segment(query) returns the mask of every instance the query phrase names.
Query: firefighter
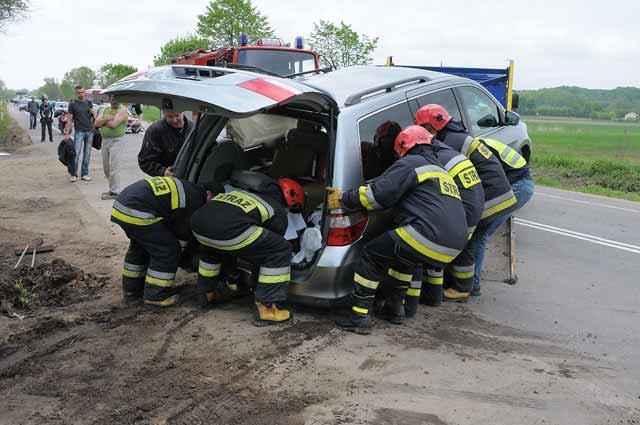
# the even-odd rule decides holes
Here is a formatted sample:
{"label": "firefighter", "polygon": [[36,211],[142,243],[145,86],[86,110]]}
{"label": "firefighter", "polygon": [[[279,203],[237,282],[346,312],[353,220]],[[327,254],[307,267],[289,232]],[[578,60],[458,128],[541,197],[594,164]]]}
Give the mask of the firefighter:
{"label": "firefighter", "polygon": [[[496,157],[481,139],[473,138],[465,129],[461,122],[453,119],[443,106],[435,104],[430,104],[422,107],[416,112],[415,119],[416,123],[424,127],[439,140],[466,156],[474,165],[481,181],[485,196],[481,219],[463,253],[463,257],[473,257],[473,268],[459,269],[457,273],[460,279],[473,279],[473,285],[470,295],[480,295],[479,279],[484,253],[484,246],[493,232],[488,237],[486,231],[496,222],[504,222],[500,217],[508,217],[517,207],[517,200],[502,166]],[[469,294],[452,288],[447,293],[447,297],[455,299],[466,299]]]}
{"label": "firefighter", "polygon": [[198,284],[207,301],[212,302],[218,301],[224,291],[221,273],[221,266],[224,259],[233,256],[253,264],[258,271],[257,284],[255,292],[255,322],[258,326],[288,321],[292,315],[286,301],[290,277],[291,246],[283,237],[287,228],[288,220],[287,207],[292,212],[300,212],[304,205],[304,193],[300,185],[293,180],[285,178],[275,180],[265,175],[248,171],[233,172],[231,186],[226,193],[220,193],[193,215],[191,222],[193,234],[203,247],[199,267]]}
{"label": "firefighter", "polygon": [[174,177],[150,177],[134,183],[126,188],[117,196],[112,209],[111,220],[123,229],[130,241],[123,268],[123,292],[125,300],[132,300],[143,298],[144,304],[163,307],[174,305],[178,299],[175,283],[175,277],[181,252],[181,244],[192,239],[189,223],[190,216],[203,205],[211,194],[205,188]]}
{"label": "firefighter", "polygon": [[[468,239],[471,238],[476,226],[480,220],[484,205],[484,191],[476,169],[467,157],[438,140],[434,139],[431,144],[435,156],[443,167],[455,182],[460,193],[465,212]],[[443,292],[443,299],[447,301],[466,301],[471,290],[472,280],[472,273],[474,269],[474,258],[464,249],[445,270],[445,288]],[[419,270],[414,273],[414,282],[408,291],[405,306],[406,317],[414,317],[416,312],[418,301],[421,294],[421,289],[415,277],[421,275],[423,271]],[[438,299],[422,298],[428,305],[437,305]]]}
{"label": "firefighter", "polygon": [[413,280],[414,271],[419,264],[426,264],[427,280],[433,288],[441,291],[444,268],[461,252],[467,242],[467,229],[464,209],[456,183],[440,164],[434,153],[431,134],[419,126],[410,126],[399,133],[395,141],[394,149],[399,159],[380,176],[368,184],[346,192],[333,188],[328,188],[328,209],[348,208],[364,208],[371,211],[395,207],[397,227],[379,236],[366,244],[355,266],[353,303],[349,317],[337,321],[337,325],[344,330],[365,334],[370,333],[370,311],[380,281],[384,278],[395,286],[394,296],[385,303],[390,305],[390,316],[400,317],[404,315],[403,301],[406,292]]}

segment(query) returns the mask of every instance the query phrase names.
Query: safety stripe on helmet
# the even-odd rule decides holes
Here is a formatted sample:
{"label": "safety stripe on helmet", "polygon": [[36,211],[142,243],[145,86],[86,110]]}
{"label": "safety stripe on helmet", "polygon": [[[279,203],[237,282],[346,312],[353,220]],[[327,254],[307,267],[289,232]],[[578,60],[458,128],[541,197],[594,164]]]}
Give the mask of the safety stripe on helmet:
{"label": "safety stripe on helmet", "polygon": [[236,250],[243,248],[257,240],[264,230],[264,228],[256,226],[251,226],[235,238],[227,240],[217,240],[211,239],[193,232],[197,240],[204,245],[212,247],[221,250],[229,251]]}
{"label": "safety stripe on helmet", "polygon": [[481,217],[483,219],[503,210],[508,208],[517,203],[517,200],[512,190],[510,190],[503,194],[489,200],[485,202],[483,211]]}
{"label": "safety stripe on helmet", "polygon": [[365,186],[359,186],[359,198],[361,205],[365,207],[369,211],[383,208],[376,200],[370,185]]}
{"label": "safety stripe on helmet", "polygon": [[393,278],[399,280],[399,281],[408,282],[410,283],[412,281],[413,275],[411,274],[402,273],[398,271],[391,268],[389,268],[388,271],[388,275]]}
{"label": "safety stripe on helmet", "polygon": [[443,246],[434,243],[423,236],[410,225],[408,225],[395,230],[399,237],[417,251],[426,257],[434,259],[442,263],[450,263],[461,251]]}
{"label": "safety stripe on helmet", "polygon": [[352,309],[354,311],[361,314],[368,314],[368,309],[360,308],[362,307],[353,306]]}
{"label": "safety stripe on helmet", "polygon": [[354,281],[362,286],[375,290],[379,287],[379,282],[367,279],[357,273],[354,273]]}

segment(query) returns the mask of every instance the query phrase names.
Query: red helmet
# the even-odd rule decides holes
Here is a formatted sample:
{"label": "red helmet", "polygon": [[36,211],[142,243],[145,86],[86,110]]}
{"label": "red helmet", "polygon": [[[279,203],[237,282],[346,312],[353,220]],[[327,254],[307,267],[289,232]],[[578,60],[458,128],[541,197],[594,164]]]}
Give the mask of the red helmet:
{"label": "red helmet", "polygon": [[278,183],[284,196],[285,202],[292,210],[300,210],[304,207],[304,203],[305,195],[301,185],[294,180],[287,178],[282,178],[278,180]]}
{"label": "red helmet", "polygon": [[401,158],[416,145],[421,144],[431,144],[433,137],[426,129],[418,125],[412,125],[402,130],[398,135],[395,140],[394,150],[399,157]]}
{"label": "red helmet", "polygon": [[416,112],[415,119],[417,125],[430,124],[436,131],[440,131],[452,118],[448,113],[445,108],[437,104],[429,104],[422,107]]}

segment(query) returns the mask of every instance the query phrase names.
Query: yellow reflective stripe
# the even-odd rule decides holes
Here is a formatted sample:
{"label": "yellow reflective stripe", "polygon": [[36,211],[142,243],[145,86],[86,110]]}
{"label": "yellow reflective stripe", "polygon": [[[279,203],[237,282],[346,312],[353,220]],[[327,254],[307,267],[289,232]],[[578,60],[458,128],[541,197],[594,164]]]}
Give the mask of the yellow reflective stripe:
{"label": "yellow reflective stripe", "polygon": [[359,284],[363,286],[374,290],[378,288],[379,282],[367,279],[355,272],[354,277],[354,281]]}
{"label": "yellow reflective stripe", "polygon": [[508,153],[504,159],[504,161],[510,164],[511,162],[511,161],[517,153],[515,150],[511,149],[509,149]]}
{"label": "yellow reflective stripe", "polygon": [[367,198],[367,194],[366,193],[367,187],[365,186],[360,186],[359,189],[359,198],[361,205],[365,207],[368,210],[374,210],[374,206],[371,204]]}
{"label": "yellow reflective stripe", "polygon": [[136,278],[143,277],[146,275],[146,271],[133,271],[125,269],[123,269],[122,274],[124,276],[132,278]]}
{"label": "yellow reflective stripe", "polygon": [[409,288],[407,291],[406,295],[408,296],[419,297],[421,293],[421,289],[417,288]]}
{"label": "yellow reflective stripe", "polygon": [[468,279],[474,276],[474,272],[473,270],[468,272],[458,272],[454,270],[452,270],[452,275],[457,278],[462,279]]}
{"label": "yellow reflective stripe", "polygon": [[131,224],[138,225],[150,225],[160,221],[164,218],[161,217],[147,218],[139,218],[127,215],[121,212],[114,208],[112,208],[111,215],[120,221]]}
{"label": "yellow reflective stripe", "polygon": [[427,276],[427,278],[426,280],[428,284],[435,285],[443,285],[443,277],[437,277]]}
{"label": "yellow reflective stripe", "polygon": [[177,295],[173,295],[164,300],[160,301],[156,301],[144,300],[144,304],[156,306],[160,306],[164,307],[165,306],[169,306],[175,304],[177,301]]}
{"label": "yellow reflective stripe", "polygon": [[453,256],[437,252],[427,247],[422,245],[418,242],[403,228],[399,228],[395,231],[400,237],[402,239],[414,249],[427,257],[432,258],[442,263],[449,263],[456,257]]}
{"label": "yellow reflective stripe", "polygon": [[411,274],[407,274],[399,272],[389,267],[388,271],[388,275],[398,280],[411,283],[413,275]]}
{"label": "yellow reflective stripe", "polygon": [[446,177],[447,179],[451,179],[450,175],[443,171],[430,171],[422,173],[421,173],[417,175],[418,181],[420,183],[422,183],[428,179],[433,178],[442,178]]}
{"label": "yellow reflective stripe", "polygon": [[206,277],[215,277],[219,275],[220,274],[220,270],[219,269],[215,270],[209,270],[202,267],[199,267],[198,272],[201,276]]}
{"label": "yellow reflective stripe", "polygon": [[364,314],[368,314],[368,309],[361,308],[353,305],[352,310],[358,313]]}
{"label": "yellow reflective stripe", "polygon": [[179,206],[179,201],[178,190],[174,181],[170,177],[166,177],[164,178],[169,187],[171,195],[171,209],[173,210],[178,208]]}
{"label": "yellow reflective stripe", "polygon": [[288,282],[290,279],[290,274],[286,274],[282,275],[259,275],[258,282],[261,283],[270,283],[268,284],[283,283]]}
{"label": "yellow reflective stripe", "polygon": [[466,169],[466,168],[473,167],[473,163],[470,160],[466,159],[462,161],[452,168],[449,172],[449,173],[452,178],[456,176],[462,171]]}
{"label": "yellow reflective stripe", "polygon": [[473,139],[473,140],[469,149],[467,153],[467,157],[471,157],[469,156],[477,149],[480,144],[481,143],[482,143],[480,139]]}
{"label": "yellow reflective stripe", "polygon": [[155,286],[166,287],[174,287],[175,285],[175,281],[173,280],[169,280],[161,279],[150,276],[147,274],[145,281],[147,283]]}
{"label": "yellow reflective stripe", "polygon": [[514,196],[493,206],[487,209],[482,212],[481,219],[491,216],[503,210],[508,208],[517,203],[517,199]]}

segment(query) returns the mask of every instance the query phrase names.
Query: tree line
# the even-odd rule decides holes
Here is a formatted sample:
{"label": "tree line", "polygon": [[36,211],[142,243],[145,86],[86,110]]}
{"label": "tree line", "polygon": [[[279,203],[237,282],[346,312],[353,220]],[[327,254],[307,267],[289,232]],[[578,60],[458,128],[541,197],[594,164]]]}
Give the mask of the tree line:
{"label": "tree line", "polygon": [[640,113],[640,88],[630,87],[619,87],[611,90],[595,89],[590,89],[568,86],[561,87],[518,91],[520,97],[519,112],[524,115],[535,115],[586,118],[614,120],[623,118],[630,112]]}

